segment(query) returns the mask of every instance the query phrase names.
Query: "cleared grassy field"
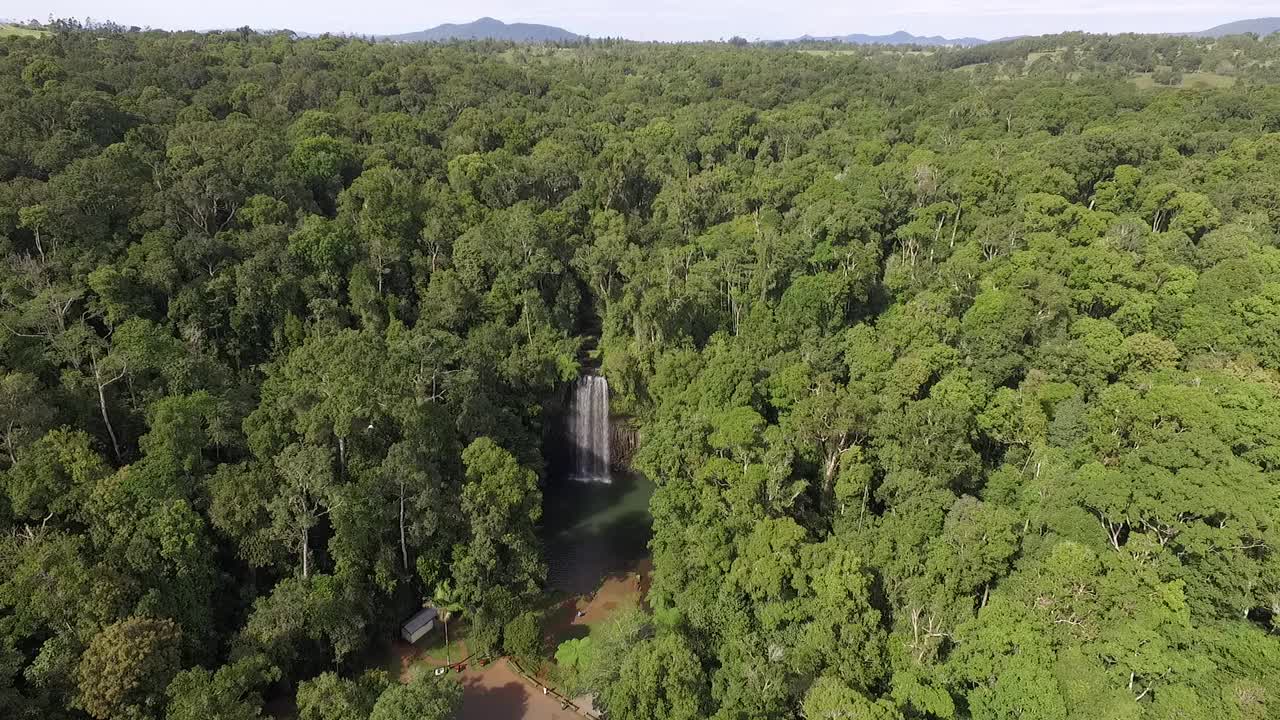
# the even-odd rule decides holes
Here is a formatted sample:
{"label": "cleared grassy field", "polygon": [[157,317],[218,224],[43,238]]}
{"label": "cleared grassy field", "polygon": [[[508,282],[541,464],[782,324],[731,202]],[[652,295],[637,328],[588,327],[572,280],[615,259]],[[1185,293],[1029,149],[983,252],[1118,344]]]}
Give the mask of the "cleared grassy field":
{"label": "cleared grassy field", "polygon": [[9,37],[41,37],[48,34],[48,31],[17,26],[6,24],[0,24],[0,38]]}
{"label": "cleared grassy field", "polygon": [[511,49],[501,52],[496,56],[504,62],[513,63],[548,63],[573,59],[579,52],[578,48],[564,47],[529,46]]}
{"label": "cleared grassy field", "polygon": [[1182,86],[1187,87],[1205,86],[1215,88],[1231,87],[1235,85],[1237,78],[1233,76],[1228,76],[1210,72],[1196,72],[1184,75]]}
{"label": "cleared grassy field", "polygon": [[[799,53],[821,56],[863,55],[867,53],[864,48],[850,49],[810,49],[798,49]],[[878,55],[903,56],[930,56],[936,53],[932,50],[879,50]]]}
{"label": "cleared grassy field", "polygon": [[861,53],[861,51],[855,50],[839,50],[817,49],[802,49],[797,51],[806,54],[821,56],[856,55]]}
{"label": "cleared grassy field", "polygon": [[1161,86],[1156,84],[1151,73],[1142,73],[1135,76],[1132,80],[1139,89],[1150,89],[1158,87],[1168,87],[1191,88],[1199,87],[1218,88],[1225,88],[1235,86],[1236,78],[1232,76],[1228,76],[1210,72],[1184,73],[1181,84],[1173,86]]}
{"label": "cleared grassy field", "polygon": [[1047,57],[1054,61],[1059,60],[1063,54],[1065,49],[1059,48],[1052,51],[1040,52],[1029,52],[1024,63],[1024,69],[1029,69],[1036,61]]}

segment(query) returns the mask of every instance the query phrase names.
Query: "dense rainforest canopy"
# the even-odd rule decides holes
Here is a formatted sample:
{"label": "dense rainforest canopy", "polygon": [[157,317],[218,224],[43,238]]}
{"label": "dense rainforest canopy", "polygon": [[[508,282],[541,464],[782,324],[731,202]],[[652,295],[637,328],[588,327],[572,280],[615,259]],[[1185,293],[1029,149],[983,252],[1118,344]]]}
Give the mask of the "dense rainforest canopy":
{"label": "dense rainforest canopy", "polygon": [[477,647],[501,650],[530,635],[526,608],[545,588],[539,537],[549,401],[591,355],[641,430],[636,466],[655,482],[651,612],[625,615],[601,633],[580,684],[614,720],[913,718],[1276,718],[1280,708],[1280,39],[1061,36],[957,50],[592,43],[561,47],[395,45],[281,34],[127,32],[62,23],[45,37],[0,40],[0,717],[19,719],[251,720],[277,695],[295,700],[301,720],[448,718],[458,707],[458,685],[423,678],[403,686],[362,666],[360,655],[426,599],[472,617]]}

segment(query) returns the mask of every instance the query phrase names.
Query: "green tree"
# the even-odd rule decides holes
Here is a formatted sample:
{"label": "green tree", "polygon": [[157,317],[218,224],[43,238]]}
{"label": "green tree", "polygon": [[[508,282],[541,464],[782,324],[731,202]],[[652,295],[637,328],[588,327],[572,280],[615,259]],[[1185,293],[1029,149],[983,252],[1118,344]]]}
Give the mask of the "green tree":
{"label": "green tree", "polygon": [[690,720],[703,717],[708,702],[706,680],[701,664],[684,639],[678,634],[670,633],[637,644],[627,656],[621,668],[619,681],[607,688],[601,696],[602,703],[611,716],[624,720],[647,718],[662,720]]}
{"label": "green tree", "polygon": [[448,679],[440,680],[426,673],[419,673],[406,684],[393,683],[380,694],[369,716],[369,720],[397,720],[410,717],[426,720],[447,720],[456,716],[462,701],[462,687]]}
{"label": "green tree", "polygon": [[225,665],[212,672],[201,668],[193,668],[179,673],[167,687],[169,701],[165,717],[171,720],[251,720],[261,717],[262,699],[260,689],[278,679],[280,671],[260,656],[250,656],[231,664]]}
{"label": "green tree", "polygon": [[91,640],[80,661],[77,671],[78,689],[77,705],[96,718],[144,718],[159,717],[164,706],[164,691],[179,670],[181,630],[171,621],[142,618],[130,618],[106,627]]}
{"label": "green tree", "polygon": [[94,451],[91,438],[82,432],[61,429],[51,431],[29,446],[21,458],[3,476],[3,484],[13,511],[17,517],[33,521],[40,521],[56,515],[65,518],[83,517],[83,507],[99,482],[109,474],[109,468],[103,458]]}
{"label": "green tree", "polygon": [[892,720],[903,717],[894,708],[886,703],[873,702],[864,695],[846,686],[837,679],[825,676],[817,679],[805,694],[803,705],[804,717],[816,720],[851,720],[865,718],[869,720]]}
{"label": "green tree", "polygon": [[513,455],[488,438],[480,438],[467,447],[462,457],[467,473],[460,503],[471,533],[466,541],[455,546],[453,556],[453,573],[457,582],[458,598],[465,607],[478,609],[477,621],[501,624],[515,617],[512,602],[517,598],[529,598],[538,591],[545,576],[536,530],[541,514],[541,495],[535,474],[519,464]]}
{"label": "green tree", "polygon": [[293,444],[284,449],[276,459],[275,466],[281,481],[279,492],[271,501],[268,507],[275,527],[284,541],[296,544],[303,579],[311,576],[311,531],[340,501],[333,475],[331,455],[324,449],[306,445]]}
{"label": "green tree", "polygon": [[536,671],[542,662],[544,644],[541,612],[533,611],[526,611],[507,623],[503,629],[503,644],[505,652],[514,657],[530,670]]}
{"label": "green tree", "polygon": [[332,672],[323,673],[312,679],[299,684],[297,692],[298,713],[301,720],[368,720],[376,702],[391,684],[391,679],[382,671],[369,671],[354,679],[343,678]]}
{"label": "green tree", "polygon": [[453,583],[448,580],[441,580],[433,589],[430,601],[431,606],[435,608],[442,625],[445,638],[446,662],[451,663],[450,653],[452,649],[448,639],[448,625],[457,613],[461,612],[464,608],[459,599],[459,594]]}

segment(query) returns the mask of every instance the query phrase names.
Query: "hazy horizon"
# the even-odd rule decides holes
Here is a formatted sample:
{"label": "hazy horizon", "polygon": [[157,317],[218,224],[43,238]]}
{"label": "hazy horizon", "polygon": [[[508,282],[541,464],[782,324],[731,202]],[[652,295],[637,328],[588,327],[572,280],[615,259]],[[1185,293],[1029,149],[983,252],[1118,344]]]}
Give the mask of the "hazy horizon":
{"label": "hazy horizon", "polygon": [[357,4],[327,0],[264,3],[238,0],[188,6],[161,0],[120,0],[105,3],[86,0],[11,0],[10,7],[0,12],[11,19],[84,18],[174,30],[204,30],[245,26],[317,33],[390,34],[417,31],[445,23],[466,23],[486,15],[508,22],[530,22],[557,26],[583,35],[671,41],[706,40],[738,35],[753,39],[784,39],[803,35],[886,34],[901,30],[917,35],[970,36],[991,39],[1007,36],[1049,34],[1072,30],[1095,32],[1176,32],[1200,30],[1226,22],[1280,13],[1271,1],[1245,0],[1227,6],[1200,1],[1163,3],[1150,0],[1083,0],[1068,7],[1046,0],[901,0],[893,13],[883,12],[881,4],[855,3],[835,9],[817,0],[796,0],[784,8],[757,0],[690,4],[673,0],[650,0],[643,9],[613,0],[591,3],[580,0],[482,0],[459,10],[455,4],[415,4],[397,0],[370,0]]}

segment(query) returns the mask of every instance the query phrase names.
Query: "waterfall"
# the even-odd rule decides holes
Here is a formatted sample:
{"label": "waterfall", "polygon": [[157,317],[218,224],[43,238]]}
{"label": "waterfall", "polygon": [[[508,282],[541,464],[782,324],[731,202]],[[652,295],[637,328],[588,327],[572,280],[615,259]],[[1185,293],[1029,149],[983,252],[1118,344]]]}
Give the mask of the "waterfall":
{"label": "waterfall", "polygon": [[610,425],[608,383],[604,377],[588,375],[579,378],[573,386],[569,409],[567,427],[573,459],[572,478],[582,481],[609,483],[611,458],[610,447]]}

